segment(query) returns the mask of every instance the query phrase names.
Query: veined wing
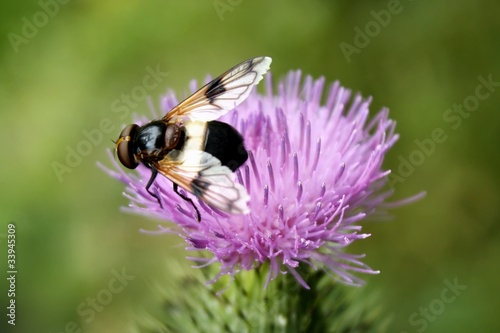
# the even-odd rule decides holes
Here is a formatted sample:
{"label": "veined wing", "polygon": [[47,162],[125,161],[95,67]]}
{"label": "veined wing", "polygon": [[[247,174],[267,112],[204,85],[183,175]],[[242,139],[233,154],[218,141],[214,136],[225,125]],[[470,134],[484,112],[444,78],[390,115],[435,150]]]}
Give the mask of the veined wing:
{"label": "veined wing", "polygon": [[169,122],[182,122],[186,117],[193,121],[211,121],[220,117],[236,107],[247,98],[252,88],[259,83],[263,76],[268,70],[272,60],[268,57],[256,57],[241,63],[230,69],[204,86],[192,95],[168,112],[164,118]]}
{"label": "veined wing", "polygon": [[170,153],[162,160],[154,164],[158,171],[173,182],[200,198],[208,204],[213,207],[229,213],[238,214],[245,214],[249,212],[247,204],[249,197],[246,190],[241,184],[237,183],[235,175],[228,167],[221,165],[220,161],[210,154],[203,151],[195,150],[181,151],[175,150]]}

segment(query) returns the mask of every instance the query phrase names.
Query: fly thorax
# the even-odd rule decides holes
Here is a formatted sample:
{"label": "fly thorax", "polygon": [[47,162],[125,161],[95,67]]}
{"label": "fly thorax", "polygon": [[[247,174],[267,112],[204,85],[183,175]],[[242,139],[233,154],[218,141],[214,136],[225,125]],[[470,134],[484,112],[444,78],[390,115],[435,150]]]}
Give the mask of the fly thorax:
{"label": "fly thorax", "polygon": [[154,155],[158,155],[165,147],[165,135],[167,126],[164,122],[158,121],[154,121],[140,128],[135,139],[136,153],[145,156]]}

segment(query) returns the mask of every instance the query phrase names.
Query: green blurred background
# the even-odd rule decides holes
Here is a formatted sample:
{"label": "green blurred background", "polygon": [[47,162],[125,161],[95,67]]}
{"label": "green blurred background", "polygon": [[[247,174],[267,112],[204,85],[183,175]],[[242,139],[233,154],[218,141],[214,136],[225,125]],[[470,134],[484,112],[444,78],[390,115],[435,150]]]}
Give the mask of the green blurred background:
{"label": "green blurred background", "polygon": [[[402,137],[385,160],[385,167],[396,171],[419,148],[414,141],[429,139],[436,128],[441,128],[448,139],[435,145],[434,151],[394,186],[398,200],[426,189],[427,197],[417,203],[393,210],[394,221],[363,224],[372,237],[348,248],[351,253],[367,252],[366,262],[382,274],[367,278],[366,294],[377,290],[387,311],[393,318],[390,332],[497,332],[500,286],[498,282],[500,251],[500,158],[498,153],[500,141],[500,86],[454,128],[442,118],[446,111],[475,93],[479,75],[500,82],[500,3],[493,1],[403,1],[395,7],[388,1],[219,1],[74,1],[63,3],[46,1],[54,15],[46,20],[38,1],[2,2],[0,16],[0,87],[2,159],[0,177],[1,332],[63,332],[72,321],[85,332],[138,332],[136,321],[149,321],[147,314],[161,298],[157,285],[168,284],[176,269],[190,270],[183,241],[175,235],[150,236],[139,233],[139,228],[156,229],[157,221],[121,213],[118,208],[128,202],[120,195],[124,187],[96,168],[96,161],[107,161],[106,152],[129,117],[122,119],[112,111],[112,104],[141,84],[149,66],[169,73],[156,88],[147,90],[154,105],[169,86],[181,94],[187,93],[189,80],[219,73],[249,56],[271,55],[274,79],[297,67],[317,77],[325,76],[327,81],[340,80],[343,85],[373,97],[372,112],[387,105]],[[6,238],[8,222],[16,225],[17,256],[16,327],[6,325]],[[135,278],[87,323],[76,311],[79,305],[108,287],[114,271],[124,270]],[[52,162],[65,163],[68,146],[74,149],[86,139],[82,131],[97,129],[104,118],[110,119],[114,129],[93,145],[86,156],[58,180]],[[442,310],[438,303],[446,284],[456,279],[468,288]],[[422,323],[410,324],[411,315],[431,305],[438,314]],[[397,11],[384,26],[375,22],[374,13],[390,9]],[[149,115],[148,100],[139,99],[129,111]],[[366,26],[371,29],[369,41],[355,41],[356,27],[364,31]],[[346,57],[340,46],[343,42],[359,49]],[[25,27],[29,22],[38,24],[34,32]]]}

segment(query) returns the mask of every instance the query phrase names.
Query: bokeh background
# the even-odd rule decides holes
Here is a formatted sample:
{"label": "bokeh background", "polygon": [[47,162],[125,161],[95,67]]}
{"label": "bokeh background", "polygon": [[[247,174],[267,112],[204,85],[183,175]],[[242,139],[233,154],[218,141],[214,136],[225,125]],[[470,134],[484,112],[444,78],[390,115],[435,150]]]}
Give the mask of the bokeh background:
{"label": "bokeh background", "polygon": [[[122,213],[118,208],[128,202],[121,194],[123,187],[96,167],[96,160],[110,164],[106,154],[122,127],[132,119],[112,111],[122,97],[142,85],[149,68],[168,73],[155,88],[146,90],[151,99],[135,98],[127,111],[148,114],[168,87],[186,95],[189,81],[218,73],[247,58],[263,54],[273,57],[272,71],[275,79],[297,67],[316,77],[325,76],[327,81],[340,80],[343,85],[373,97],[372,111],[387,105],[402,137],[387,157],[385,167],[395,171],[419,149],[414,140],[430,139],[435,128],[441,128],[447,137],[398,181],[394,181],[395,201],[425,190],[426,198],[414,204],[393,210],[393,221],[363,224],[372,237],[351,246],[350,253],[367,252],[366,262],[382,274],[367,277],[366,294],[377,291],[380,301],[393,319],[389,332],[497,332],[499,328],[500,190],[500,88],[498,84],[473,112],[451,122],[443,118],[448,109],[475,95],[480,76],[500,83],[500,3],[493,1],[437,1],[403,0],[398,4],[392,1],[246,1],[242,0],[192,1],[81,1],[33,0],[2,3],[0,13],[0,139],[1,151],[0,194],[1,332],[70,332],[77,329],[87,332],[140,332],[138,322],[153,324],[149,314],[161,298],[160,285],[168,283],[177,270],[190,270],[183,241],[175,235],[152,236],[139,233],[139,228],[154,230],[158,221]],[[15,223],[17,247],[16,326],[6,325],[6,236],[8,223]],[[76,309],[107,287],[114,274],[123,270],[135,278],[91,319],[77,314]],[[75,149],[86,140],[84,132],[99,129],[102,119],[109,119],[112,128],[88,147],[85,155],[58,178],[53,162],[67,165],[68,148]],[[455,281],[467,288],[442,310],[438,304],[447,281]],[[416,313],[415,321],[424,318],[419,309],[434,306],[430,319],[411,324],[411,314]],[[382,24],[376,22],[374,13],[394,11]],[[355,35],[369,27],[368,41]],[[357,51],[350,53],[342,50],[348,44]]]}

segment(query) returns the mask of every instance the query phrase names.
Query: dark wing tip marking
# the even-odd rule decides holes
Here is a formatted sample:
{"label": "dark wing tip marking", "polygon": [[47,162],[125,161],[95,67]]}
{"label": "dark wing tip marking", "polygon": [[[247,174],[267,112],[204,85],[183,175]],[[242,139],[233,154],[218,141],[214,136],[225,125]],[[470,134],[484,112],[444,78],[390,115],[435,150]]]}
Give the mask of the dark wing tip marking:
{"label": "dark wing tip marking", "polygon": [[208,99],[211,104],[215,101],[216,97],[227,91],[222,83],[222,77],[218,77],[218,78],[209,83],[209,85],[205,93],[206,98]]}

